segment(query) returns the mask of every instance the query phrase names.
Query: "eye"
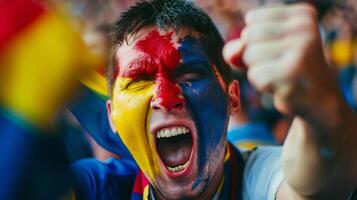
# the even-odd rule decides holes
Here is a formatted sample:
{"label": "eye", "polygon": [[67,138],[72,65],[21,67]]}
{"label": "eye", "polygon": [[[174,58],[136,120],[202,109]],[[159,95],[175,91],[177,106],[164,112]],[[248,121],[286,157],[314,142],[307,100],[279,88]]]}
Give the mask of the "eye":
{"label": "eye", "polygon": [[202,73],[194,72],[186,72],[188,73],[181,74],[178,78],[177,80],[180,82],[184,82],[189,81],[189,82],[191,81],[195,81],[201,78],[203,74]]}
{"label": "eye", "polygon": [[203,70],[189,70],[191,71],[186,71],[179,74],[176,79],[179,82],[190,82],[197,81],[201,79],[206,77],[208,73]]}
{"label": "eye", "polygon": [[151,80],[140,79],[138,80],[134,80],[128,83],[125,89],[131,91],[138,91],[144,89],[152,84],[154,82]]}
{"label": "eye", "polygon": [[181,69],[177,72],[175,76],[177,81],[180,82],[190,82],[197,81],[208,76],[210,73],[210,68],[208,64],[204,63],[192,63],[194,64],[187,65],[183,65]]}

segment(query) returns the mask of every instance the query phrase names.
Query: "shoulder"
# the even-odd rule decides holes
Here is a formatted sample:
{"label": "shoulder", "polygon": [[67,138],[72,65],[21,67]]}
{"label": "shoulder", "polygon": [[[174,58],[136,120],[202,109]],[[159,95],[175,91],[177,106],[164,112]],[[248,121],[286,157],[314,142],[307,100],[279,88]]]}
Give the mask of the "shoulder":
{"label": "shoulder", "polygon": [[281,147],[260,147],[249,152],[245,152],[246,156],[246,162],[243,179],[243,195],[244,199],[264,199],[274,200],[278,188],[283,179],[283,174],[282,170],[280,157],[281,153]]}
{"label": "shoulder", "polygon": [[72,165],[72,169],[74,180],[74,189],[76,196],[80,199],[111,199],[121,197],[125,199],[127,199],[130,195],[138,169],[136,165],[133,161],[126,159],[110,159],[104,162],[94,159],[85,159],[78,161]]}

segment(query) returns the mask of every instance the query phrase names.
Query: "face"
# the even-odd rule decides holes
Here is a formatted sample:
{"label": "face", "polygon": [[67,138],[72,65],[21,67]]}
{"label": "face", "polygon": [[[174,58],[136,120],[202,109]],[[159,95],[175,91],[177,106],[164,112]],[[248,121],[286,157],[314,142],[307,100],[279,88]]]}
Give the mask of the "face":
{"label": "face", "polygon": [[228,97],[225,91],[225,85],[216,69],[203,50],[198,36],[173,32],[165,32],[153,27],[141,31],[131,38],[117,49],[116,55],[118,72],[116,81],[114,85],[111,106],[111,117],[115,127],[126,145],[142,170],[159,195],[172,199],[199,197],[211,185],[212,181],[223,168],[226,139],[226,131],[229,113]]}

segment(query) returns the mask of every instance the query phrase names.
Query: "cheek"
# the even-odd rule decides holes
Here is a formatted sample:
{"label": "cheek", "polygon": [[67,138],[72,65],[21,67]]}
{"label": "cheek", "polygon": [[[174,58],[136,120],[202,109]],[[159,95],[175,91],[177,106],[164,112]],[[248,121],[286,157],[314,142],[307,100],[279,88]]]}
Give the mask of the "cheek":
{"label": "cheek", "polygon": [[181,86],[185,97],[198,131],[198,143],[199,167],[202,169],[207,162],[209,162],[209,156],[216,149],[218,144],[225,138],[228,120],[228,106],[227,97],[217,79],[215,78],[208,78],[198,81],[196,81],[191,84],[182,84]]}
{"label": "cheek", "polygon": [[120,86],[131,80],[128,78],[118,78],[113,91],[112,111],[111,116],[115,126],[121,138],[144,173],[152,180],[159,171],[159,167],[154,153],[154,147],[146,131],[146,123],[149,113],[150,102],[153,94],[154,86],[152,84],[139,91],[122,91]]}

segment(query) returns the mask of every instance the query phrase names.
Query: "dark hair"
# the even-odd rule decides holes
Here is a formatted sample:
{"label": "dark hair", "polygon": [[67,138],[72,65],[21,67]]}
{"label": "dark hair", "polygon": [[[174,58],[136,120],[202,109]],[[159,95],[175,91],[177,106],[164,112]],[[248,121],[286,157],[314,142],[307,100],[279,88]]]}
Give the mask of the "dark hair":
{"label": "dark hair", "polygon": [[[136,33],[145,27],[154,25],[163,30],[171,28],[178,31],[184,27],[199,33],[202,46],[213,64],[214,63],[225,81],[230,82],[230,67],[224,62],[221,51],[224,45],[224,41],[208,15],[193,5],[193,3],[182,0],[154,0],[152,1],[141,1],[122,14],[119,19],[114,25],[112,35],[112,47],[113,51],[126,40],[129,35]],[[114,55],[107,70],[107,76],[110,94],[117,75],[117,62]]]}

